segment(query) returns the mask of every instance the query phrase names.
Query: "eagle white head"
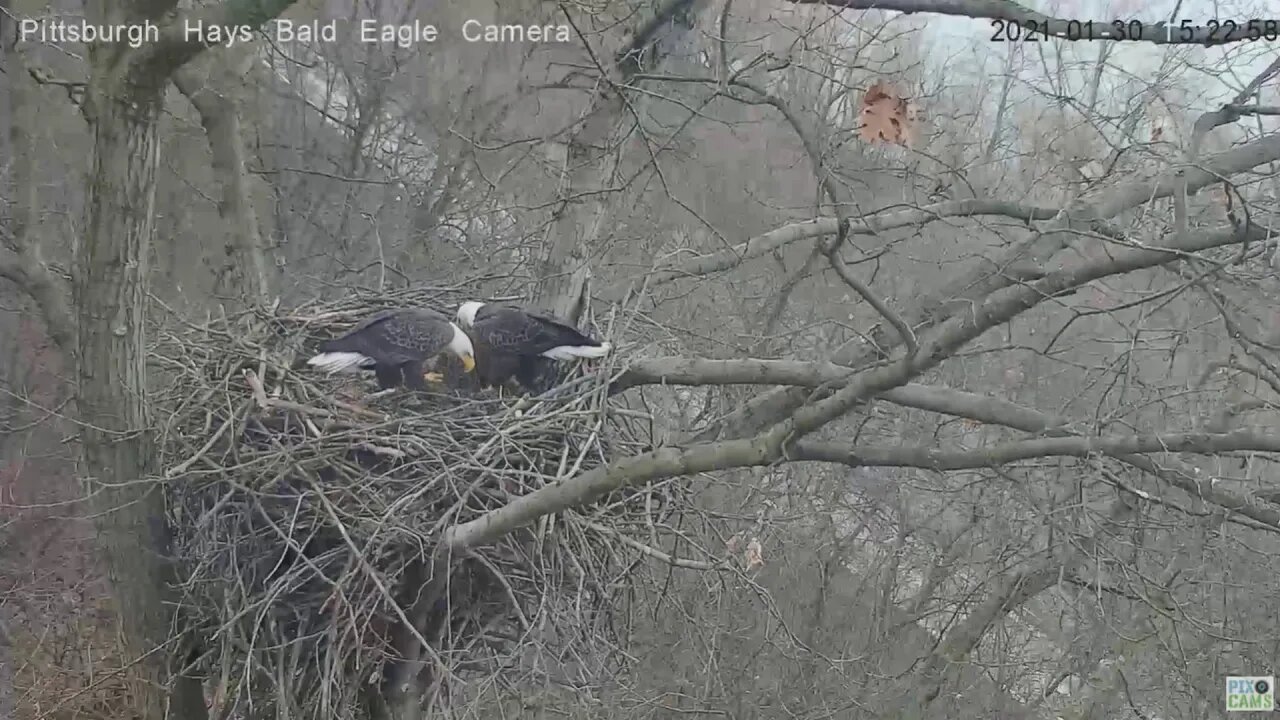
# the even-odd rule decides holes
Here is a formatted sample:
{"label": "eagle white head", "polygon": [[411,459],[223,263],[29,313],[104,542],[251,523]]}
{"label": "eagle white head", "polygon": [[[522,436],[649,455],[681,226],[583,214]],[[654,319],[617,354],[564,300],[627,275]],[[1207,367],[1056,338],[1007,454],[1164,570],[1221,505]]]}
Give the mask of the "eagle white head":
{"label": "eagle white head", "polygon": [[486,303],[475,301],[469,301],[461,304],[457,312],[457,319],[464,328],[470,328],[474,326],[476,316],[481,307]]}
{"label": "eagle white head", "polygon": [[463,330],[453,323],[448,323],[454,333],[447,348],[460,359],[466,372],[472,372],[475,367],[475,351],[470,337]]}

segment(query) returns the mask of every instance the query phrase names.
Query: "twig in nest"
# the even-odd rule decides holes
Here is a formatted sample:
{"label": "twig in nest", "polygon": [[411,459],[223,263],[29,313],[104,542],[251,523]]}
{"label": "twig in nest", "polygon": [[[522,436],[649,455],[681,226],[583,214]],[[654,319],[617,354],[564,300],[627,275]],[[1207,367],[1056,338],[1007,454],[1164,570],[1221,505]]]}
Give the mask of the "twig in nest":
{"label": "twig in nest", "polygon": [[[613,653],[609,631],[621,605],[615,580],[646,553],[623,540],[628,533],[657,525],[648,513],[664,512],[638,494],[612,494],[591,511],[591,526],[578,512],[547,519],[540,537],[519,532],[469,555],[441,560],[437,600],[420,607],[422,558],[434,558],[438,540],[450,524],[474,520],[566,473],[587,471],[614,455],[629,454],[654,442],[608,406],[595,382],[564,383],[552,399],[520,401],[521,418],[510,411],[516,401],[391,393],[378,413],[337,398],[345,380],[292,369],[290,358],[331,331],[388,305],[443,307],[480,294],[427,288],[388,295],[360,294],[282,314],[255,310],[201,322],[175,322],[159,338],[153,353],[175,377],[162,404],[164,457],[176,459],[168,472],[185,480],[168,484],[185,605],[194,630],[205,635],[209,671],[229,678],[226,712],[251,699],[266,715],[283,706],[298,720],[354,720],[359,694],[375,677],[418,679],[417,665],[405,664],[391,648],[426,643],[427,672],[437,680],[499,671],[499,656],[537,652],[549,658]],[[526,628],[547,628],[557,646],[535,646]]]}

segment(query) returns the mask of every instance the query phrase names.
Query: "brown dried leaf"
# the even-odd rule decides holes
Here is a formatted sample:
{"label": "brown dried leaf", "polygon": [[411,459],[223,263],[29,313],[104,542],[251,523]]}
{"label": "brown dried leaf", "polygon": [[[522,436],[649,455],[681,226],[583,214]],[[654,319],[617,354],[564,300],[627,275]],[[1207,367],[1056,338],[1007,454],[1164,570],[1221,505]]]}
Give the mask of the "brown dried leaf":
{"label": "brown dried leaf", "polygon": [[899,95],[886,83],[876,82],[869,88],[862,98],[858,131],[859,136],[868,143],[883,142],[911,147],[915,142],[920,111],[919,107]]}

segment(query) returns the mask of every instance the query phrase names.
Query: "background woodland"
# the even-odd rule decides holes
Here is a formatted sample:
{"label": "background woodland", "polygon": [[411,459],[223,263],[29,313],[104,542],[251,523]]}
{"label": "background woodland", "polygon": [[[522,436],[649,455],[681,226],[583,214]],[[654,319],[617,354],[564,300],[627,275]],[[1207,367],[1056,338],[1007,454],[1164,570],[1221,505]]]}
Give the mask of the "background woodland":
{"label": "background woodland", "polygon": [[[0,0],[0,718],[249,717],[211,670],[177,675],[186,647],[167,640],[179,630],[158,444],[165,423],[155,341],[168,330],[239,311],[431,284],[474,297],[520,297],[594,324],[618,349],[621,392],[610,404],[653,417],[654,444],[521,498],[491,520],[448,527],[440,542],[461,552],[624,486],[662,488],[680,504],[679,525],[634,531],[622,619],[594,657],[559,657],[546,636],[475,673],[437,714],[448,717],[1181,719],[1221,715],[1224,675],[1271,673],[1280,654],[1280,478],[1280,290],[1276,230],[1280,225],[1280,41],[1206,43],[1208,7],[1067,4],[1023,9],[999,0],[896,0],[813,3],[778,0],[636,0],[414,3],[409,0]],[[447,30],[434,45],[271,42],[207,50],[168,33],[142,48],[15,43],[18,18],[57,16],[172,26],[191,16],[261,25],[280,15],[295,19],[373,17],[385,22],[572,24],[573,43],[468,44]],[[1143,19],[1145,34],[1122,41],[988,42],[991,18]],[[1167,43],[1163,20],[1196,19],[1189,42]],[[877,129],[890,111],[907,130],[886,143],[864,127]],[[391,719],[423,716],[412,702],[370,712]],[[1267,17],[1266,8],[1240,4],[1217,17]],[[910,103],[877,106],[874,85]]]}

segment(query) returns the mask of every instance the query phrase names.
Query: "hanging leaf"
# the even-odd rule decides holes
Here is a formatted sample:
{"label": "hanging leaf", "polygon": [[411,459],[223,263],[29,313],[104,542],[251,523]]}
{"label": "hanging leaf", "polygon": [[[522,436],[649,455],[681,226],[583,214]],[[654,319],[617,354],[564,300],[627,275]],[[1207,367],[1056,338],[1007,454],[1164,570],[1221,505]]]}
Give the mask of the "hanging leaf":
{"label": "hanging leaf", "polygon": [[858,135],[868,143],[883,142],[911,147],[915,143],[916,127],[920,113],[919,107],[902,97],[886,83],[876,82],[869,88],[862,98],[859,119]]}

